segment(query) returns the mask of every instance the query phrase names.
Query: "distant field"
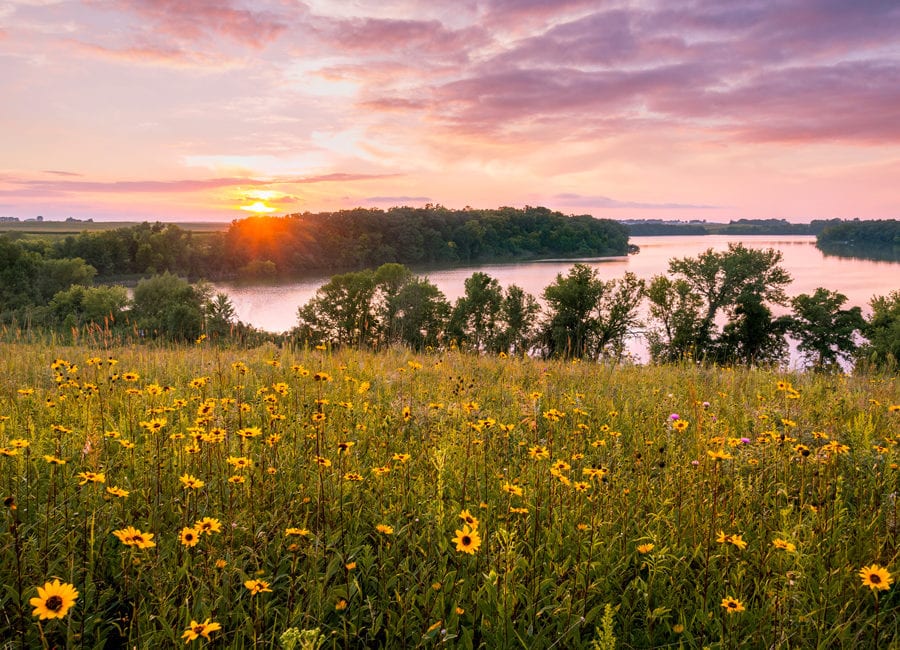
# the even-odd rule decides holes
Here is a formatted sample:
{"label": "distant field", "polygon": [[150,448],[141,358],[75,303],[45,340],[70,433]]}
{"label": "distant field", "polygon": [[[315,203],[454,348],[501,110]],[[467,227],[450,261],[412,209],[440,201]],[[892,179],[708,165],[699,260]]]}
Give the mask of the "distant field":
{"label": "distant field", "polygon": [[[102,231],[129,227],[137,225],[142,222],[130,221],[88,222],[42,221],[25,221],[23,222],[0,222],[0,233],[18,233],[24,235],[61,235],[76,234],[86,231]],[[185,230],[201,233],[224,231],[230,224],[226,222],[178,222],[174,224]]]}

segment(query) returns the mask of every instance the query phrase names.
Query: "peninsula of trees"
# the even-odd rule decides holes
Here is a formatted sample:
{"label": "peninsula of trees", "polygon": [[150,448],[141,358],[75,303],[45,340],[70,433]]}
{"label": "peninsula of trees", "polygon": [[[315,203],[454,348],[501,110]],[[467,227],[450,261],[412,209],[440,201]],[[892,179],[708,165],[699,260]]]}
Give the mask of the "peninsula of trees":
{"label": "peninsula of trees", "polygon": [[296,276],[311,272],[355,270],[393,262],[407,265],[473,263],[518,259],[559,258],[582,258],[625,255],[628,251],[627,227],[612,220],[596,219],[588,215],[569,216],[540,207],[453,210],[430,205],[423,208],[359,209],[332,212],[295,214],[282,217],[252,217],[232,222],[225,232],[194,233],[170,224],[144,224],[107,231],[84,232],[30,249],[44,258],[80,258],[102,277],[168,272],[190,277],[202,277],[213,280],[239,277]]}
{"label": "peninsula of trees", "polygon": [[900,260],[900,220],[875,220],[873,221],[849,221],[831,226],[823,231],[817,238],[817,246],[824,254],[845,257],[893,261]]}

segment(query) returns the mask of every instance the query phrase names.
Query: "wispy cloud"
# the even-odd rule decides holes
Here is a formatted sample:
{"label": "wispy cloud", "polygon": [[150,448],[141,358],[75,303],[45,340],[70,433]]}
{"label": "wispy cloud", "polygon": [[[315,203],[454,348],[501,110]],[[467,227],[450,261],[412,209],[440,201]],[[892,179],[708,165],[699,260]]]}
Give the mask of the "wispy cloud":
{"label": "wispy cloud", "polygon": [[58,170],[44,170],[43,173],[48,174],[59,176],[70,177],[79,177],[83,174],[68,171]]}
{"label": "wispy cloud", "polygon": [[551,203],[559,206],[610,209],[672,210],[707,210],[722,209],[724,206],[697,204],[687,204],[671,202],[656,203],[652,202],[630,201],[623,201],[604,196],[592,195],[585,195],[574,193],[560,193],[552,196]]}
{"label": "wispy cloud", "polygon": [[408,196],[398,195],[396,196],[375,196],[367,197],[358,200],[354,199],[348,199],[348,202],[352,202],[357,201],[363,205],[369,205],[378,206],[387,205],[387,206],[432,203],[433,201],[430,197],[424,196]]}

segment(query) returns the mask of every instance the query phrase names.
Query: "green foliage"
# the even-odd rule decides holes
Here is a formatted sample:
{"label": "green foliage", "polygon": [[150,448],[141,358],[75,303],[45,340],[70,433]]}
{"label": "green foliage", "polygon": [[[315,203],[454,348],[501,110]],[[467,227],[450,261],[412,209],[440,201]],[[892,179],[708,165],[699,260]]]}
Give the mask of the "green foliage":
{"label": "green foliage", "polygon": [[869,341],[861,347],[857,356],[859,360],[877,367],[888,368],[896,368],[900,357],[900,290],[891,292],[888,296],[876,296],[869,302],[873,312],[863,329],[863,334]]}
{"label": "green foliage", "polygon": [[[719,358],[740,360],[746,363],[777,360],[783,352],[783,345],[779,340],[784,331],[784,323],[774,321],[766,303],[783,304],[787,301],[784,289],[791,281],[790,275],[781,267],[782,254],[774,249],[756,250],[737,244],[729,244],[727,251],[719,252],[709,249],[695,258],[671,259],[668,272],[684,283],[682,289],[701,297],[702,307],[678,297],[683,294],[674,287],[659,285],[654,293],[658,310],[663,304],[677,302],[680,308],[679,327],[663,326],[656,334],[667,333],[680,342],[679,347],[692,348],[697,356],[711,360]],[[717,328],[717,318],[721,313],[730,317],[730,327],[720,333]],[[694,332],[694,341],[686,343],[684,334]],[[695,316],[696,322],[683,322],[683,318]]]}
{"label": "green foliage", "polygon": [[123,314],[128,302],[127,290],[120,286],[108,286],[90,287],[79,285],[73,285],[67,289],[56,293],[50,301],[49,308],[54,319],[69,328],[92,324],[109,326],[115,323],[123,324]]}
{"label": "green foliage", "polygon": [[691,286],[686,280],[680,279],[673,280],[665,276],[657,275],[652,278],[647,290],[647,294],[652,325],[648,330],[647,336],[651,358],[658,362],[673,362],[695,355],[700,334],[703,300],[701,296],[693,292]]}
{"label": "green foliage", "polygon": [[496,352],[502,329],[502,317],[503,291],[498,281],[484,272],[476,272],[464,281],[465,294],[457,300],[452,313],[449,326],[449,336],[472,350]]}
{"label": "green foliage", "polygon": [[866,326],[860,308],[841,309],[848,298],[842,294],[819,287],[813,294],[801,294],[792,299],[793,310],[790,321],[789,328],[790,334],[799,340],[798,348],[805,356],[808,362],[817,370],[839,370],[841,361],[850,359],[858,347],[855,337]]}
{"label": "green foliage", "polygon": [[604,608],[604,612],[600,627],[597,630],[597,638],[592,641],[591,646],[591,650],[615,650],[616,644],[616,638],[614,632],[614,622],[615,614],[619,607],[613,608],[612,604],[606,604]]}
{"label": "green foliage", "polygon": [[162,337],[167,339],[187,341],[196,339],[202,332],[204,319],[204,304],[201,294],[185,280],[165,272],[165,274],[141,280],[135,287],[131,312],[131,319],[142,335],[151,338]]}
{"label": "green foliage", "polygon": [[644,282],[631,273],[626,273],[622,279],[605,282],[597,277],[596,270],[583,264],[575,264],[565,277],[559,274],[554,282],[545,289],[543,297],[549,309],[543,327],[541,341],[546,355],[597,359],[601,357],[620,358],[624,351],[625,339],[638,324],[637,311],[645,291]]}
{"label": "green foliage", "polygon": [[826,254],[841,256],[895,261],[900,260],[900,219],[862,221],[858,220],[840,222],[828,226],[818,235],[816,245]]}
{"label": "green foliage", "polygon": [[399,207],[385,211],[378,209],[358,209],[316,214],[308,213],[279,217],[253,217],[233,222],[223,239],[224,255],[236,270],[260,260],[271,262],[281,274],[294,274],[309,270],[366,268],[393,262],[404,264],[466,262],[558,256],[575,257],[627,254],[627,227],[610,220],[596,219],[587,215],[568,216],[539,207],[513,208],[505,207],[494,210],[451,210],[438,205],[423,208]]}

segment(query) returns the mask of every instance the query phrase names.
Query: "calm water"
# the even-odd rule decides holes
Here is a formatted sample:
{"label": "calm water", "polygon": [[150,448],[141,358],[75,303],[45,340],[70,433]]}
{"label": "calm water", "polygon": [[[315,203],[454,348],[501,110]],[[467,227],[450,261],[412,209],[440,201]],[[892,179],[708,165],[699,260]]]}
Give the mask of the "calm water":
{"label": "calm water", "polygon": [[[654,275],[666,272],[669,260],[674,257],[695,256],[709,248],[725,250],[729,242],[741,242],[752,248],[776,248],[783,252],[783,264],[793,277],[788,294],[812,293],[819,286],[845,293],[850,304],[865,308],[872,295],[883,295],[900,288],[900,263],[871,261],[826,257],[814,246],[815,238],[811,236],[709,236],[701,237],[663,236],[632,238],[631,242],[641,247],[640,253],[626,257],[588,261],[603,279],[618,278],[628,270],[647,280]],[[318,287],[327,281],[328,276],[290,283],[261,285],[216,285],[231,297],[239,319],[262,329],[275,332],[287,331],[296,325],[297,308],[313,297]],[[538,297],[546,286],[553,282],[557,274],[566,274],[572,265],[573,261],[543,261],[537,262],[502,264],[435,270],[414,269],[419,275],[425,275],[453,302],[464,293],[464,282],[474,271],[482,271],[496,278],[502,286],[516,284]]]}

